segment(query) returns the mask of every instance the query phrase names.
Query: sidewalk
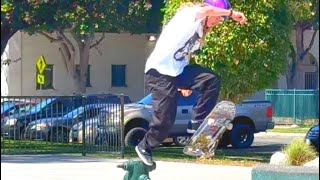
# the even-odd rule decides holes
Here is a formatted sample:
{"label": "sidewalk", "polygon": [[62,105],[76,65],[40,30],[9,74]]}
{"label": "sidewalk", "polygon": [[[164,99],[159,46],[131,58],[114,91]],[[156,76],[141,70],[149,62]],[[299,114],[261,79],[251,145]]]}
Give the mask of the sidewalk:
{"label": "sidewalk", "polygon": [[[1,179],[5,179],[44,180],[42,179],[51,180],[66,180],[70,179],[83,180],[93,179],[122,180],[125,173],[125,171],[115,166],[127,160],[106,159],[94,158],[90,157],[53,155],[25,155],[17,156],[11,155],[9,156],[1,156]],[[177,180],[181,179],[186,180],[193,180],[200,179],[198,180],[227,179],[250,180],[252,167],[222,166],[186,163],[156,161],[157,168],[149,174],[152,180]]]}

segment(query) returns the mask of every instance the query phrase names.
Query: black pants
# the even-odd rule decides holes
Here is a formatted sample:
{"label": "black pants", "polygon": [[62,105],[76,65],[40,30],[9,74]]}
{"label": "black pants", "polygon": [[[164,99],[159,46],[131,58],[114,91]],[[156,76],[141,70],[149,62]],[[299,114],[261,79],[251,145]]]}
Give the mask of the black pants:
{"label": "black pants", "polygon": [[151,150],[158,146],[168,137],[170,129],[174,123],[176,117],[177,107],[177,98],[178,88],[182,88],[195,90],[200,92],[193,110],[192,116],[192,120],[197,120],[202,121],[210,112],[217,102],[220,90],[220,78],[212,70],[196,65],[187,65],[179,76],[175,77],[164,75],[161,74],[154,69],[148,71],[145,76],[145,83],[152,95],[152,104],[154,112],[153,119],[150,123],[148,131],[141,142],[138,144],[144,149]]}

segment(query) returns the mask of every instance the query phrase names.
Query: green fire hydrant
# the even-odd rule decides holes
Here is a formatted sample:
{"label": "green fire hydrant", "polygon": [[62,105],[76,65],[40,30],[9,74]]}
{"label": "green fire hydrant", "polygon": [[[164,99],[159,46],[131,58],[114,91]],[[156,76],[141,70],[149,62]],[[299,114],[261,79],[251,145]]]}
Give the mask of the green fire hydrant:
{"label": "green fire hydrant", "polygon": [[133,159],[128,161],[127,161],[117,166],[118,168],[122,168],[127,171],[128,171],[125,175],[123,180],[150,180],[149,173],[150,172],[156,168],[156,163],[154,162],[152,166],[149,166],[145,164],[139,159]]}

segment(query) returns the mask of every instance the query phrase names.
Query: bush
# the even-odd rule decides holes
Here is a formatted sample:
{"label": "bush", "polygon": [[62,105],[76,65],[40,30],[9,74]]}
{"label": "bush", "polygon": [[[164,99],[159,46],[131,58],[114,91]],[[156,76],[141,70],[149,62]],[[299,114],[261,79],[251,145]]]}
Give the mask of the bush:
{"label": "bush", "polygon": [[287,156],[287,161],[288,165],[299,166],[301,166],[310,161],[316,158],[317,154],[317,152],[312,146],[308,145],[303,141],[305,140],[298,138],[300,139],[295,139],[288,145],[283,149],[283,151]]}

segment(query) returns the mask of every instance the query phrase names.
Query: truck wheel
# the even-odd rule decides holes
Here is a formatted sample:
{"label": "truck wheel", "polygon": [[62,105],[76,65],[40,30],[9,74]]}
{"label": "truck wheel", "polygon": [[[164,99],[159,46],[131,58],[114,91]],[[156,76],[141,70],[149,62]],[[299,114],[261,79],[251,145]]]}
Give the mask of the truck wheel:
{"label": "truck wheel", "polygon": [[126,134],[125,138],[124,142],[125,140],[125,146],[134,146],[138,145],[141,140],[143,139],[145,134],[146,134],[147,130],[141,127],[136,127],[132,129]]}
{"label": "truck wheel", "polygon": [[254,132],[249,125],[243,124],[235,124],[232,130],[231,137],[232,137],[231,142],[232,146],[235,148],[248,148],[252,145],[254,138]]}

